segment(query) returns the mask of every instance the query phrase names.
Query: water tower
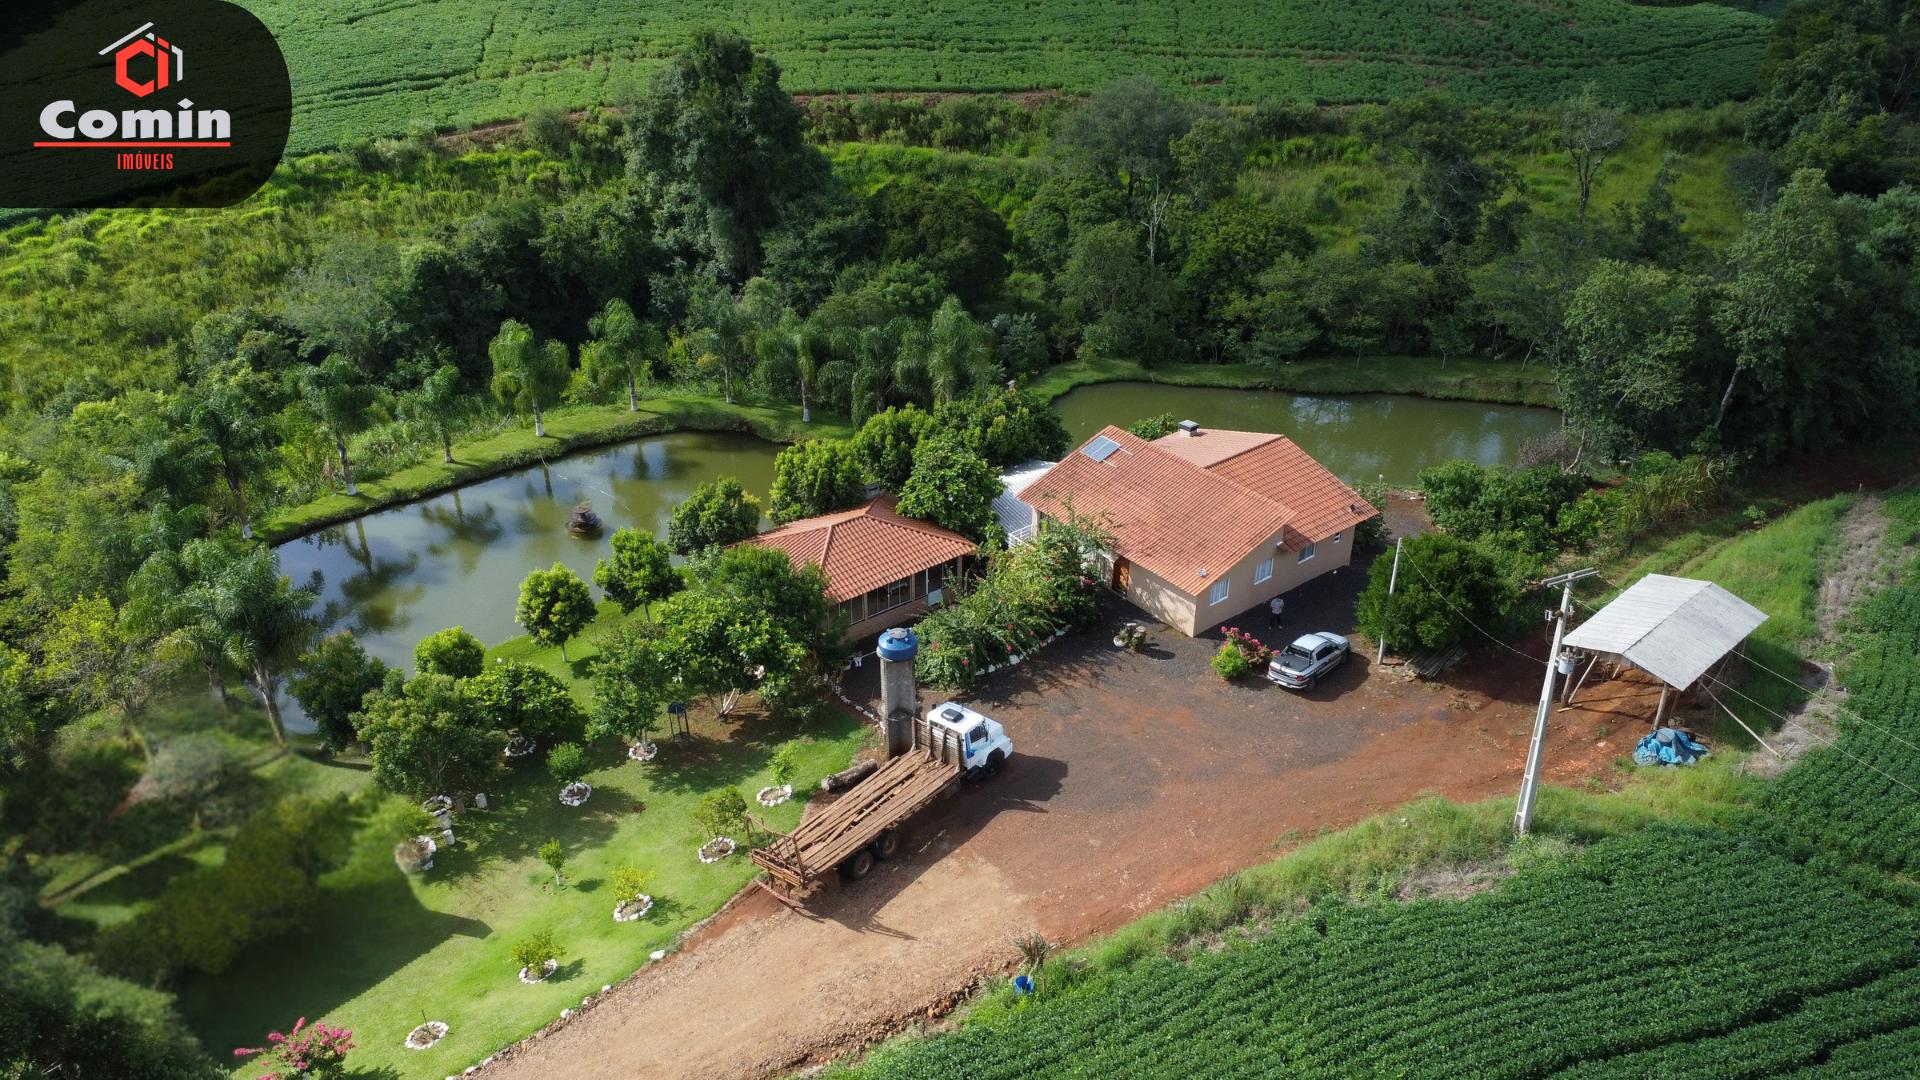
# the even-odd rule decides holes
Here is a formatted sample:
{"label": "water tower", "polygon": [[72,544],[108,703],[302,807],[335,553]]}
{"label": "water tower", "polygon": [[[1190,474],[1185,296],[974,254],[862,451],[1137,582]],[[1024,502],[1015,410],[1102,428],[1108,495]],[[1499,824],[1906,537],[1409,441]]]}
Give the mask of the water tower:
{"label": "water tower", "polygon": [[920,712],[914,661],[918,651],[917,637],[911,629],[893,628],[882,632],[876,650],[880,663],[881,705],[882,726],[887,757],[892,758],[910,752],[913,744],[913,722]]}

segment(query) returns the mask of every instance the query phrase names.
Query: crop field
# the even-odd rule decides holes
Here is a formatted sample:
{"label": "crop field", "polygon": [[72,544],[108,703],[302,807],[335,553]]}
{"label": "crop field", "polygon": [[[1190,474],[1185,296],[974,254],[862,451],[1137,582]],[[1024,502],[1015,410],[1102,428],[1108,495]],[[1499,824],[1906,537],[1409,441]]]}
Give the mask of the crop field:
{"label": "crop field", "polygon": [[[1920,868],[1920,564],[1913,566],[1902,579],[1862,604],[1838,674],[1848,693],[1834,718],[1841,737],[1831,745],[1816,750],[1786,774],[1772,794],[1770,808],[1819,840],[1856,860],[1911,874]],[[1920,539],[1920,492],[1888,498],[1885,508],[1895,524],[1894,543]]]}
{"label": "crop field", "polygon": [[1827,1063],[1830,1075],[1847,1075],[1848,1062],[1868,1066],[1893,1038],[1911,1045],[1920,1014],[1920,931],[1906,908],[1854,893],[1817,868],[1794,862],[1724,830],[1664,828],[1603,841],[1581,855],[1532,868],[1496,892],[1462,901],[1320,906],[1268,937],[1182,962],[1160,956],[1081,982],[945,1037],[901,1044],[856,1071],[869,1080],[924,1078],[1282,1076],[1527,1077],[1568,1069],[1581,1076],[1761,1076]]}
{"label": "crop field", "polygon": [[1192,0],[1179,4],[1101,0],[762,0],[742,5],[703,0],[553,0],[536,6],[495,0],[241,0],[278,35],[294,76],[296,148],[315,148],[395,132],[419,122],[459,126],[515,117],[542,103],[578,107],[622,98],[701,26],[732,26],[779,61],[794,92],[1089,91],[1116,77],[1140,72],[1209,100],[1239,102],[1269,99],[1339,103],[1393,98],[1437,87],[1469,100],[1534,105],[1551,103],[1585,80],[1639,109],[1715,102],[1751,91],[1770,23],[1761,15],[1718,4],[1650,8],[1617,0],[1282,0],[1253,7],[1233,0]]}

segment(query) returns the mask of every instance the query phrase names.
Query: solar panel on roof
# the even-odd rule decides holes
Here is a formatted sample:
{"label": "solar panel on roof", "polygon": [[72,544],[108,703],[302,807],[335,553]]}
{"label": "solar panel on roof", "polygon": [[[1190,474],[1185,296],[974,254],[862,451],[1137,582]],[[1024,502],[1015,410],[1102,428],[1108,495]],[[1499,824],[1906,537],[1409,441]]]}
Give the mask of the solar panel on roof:
{"label": "solar panel on roof", "polygon": [[1118,443],[1105,436],[1096,436],[1081,449],[1081,453],[1098,462],[1103,462],[1116,451],[1120,448]]}

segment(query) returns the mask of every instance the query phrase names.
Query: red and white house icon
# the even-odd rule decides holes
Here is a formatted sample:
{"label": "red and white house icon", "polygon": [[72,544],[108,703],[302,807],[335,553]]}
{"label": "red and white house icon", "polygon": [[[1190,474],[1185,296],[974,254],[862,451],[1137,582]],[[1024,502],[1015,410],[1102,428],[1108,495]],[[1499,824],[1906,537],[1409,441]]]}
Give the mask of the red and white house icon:
{"label": "red and white house icon", "polygon": [[[99,55],[114,54],[116,84],[136,97],[144,97],[184,79],[184,50],[152,32],[153,23],[149,22],[99,51]],[[132,62],[142,58],[148,60],[141,68],[151,67],[151,77],[143,81],[134,76]]]}

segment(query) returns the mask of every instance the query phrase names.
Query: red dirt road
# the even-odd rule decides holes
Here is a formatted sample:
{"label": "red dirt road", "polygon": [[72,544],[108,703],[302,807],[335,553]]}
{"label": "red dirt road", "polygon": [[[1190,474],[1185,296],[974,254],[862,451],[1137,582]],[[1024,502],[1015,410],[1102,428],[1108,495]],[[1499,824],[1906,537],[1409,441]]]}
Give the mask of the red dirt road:
{"label": "red dirt road", "polygon": [[[1035,928],[1056,942],[1102,934],[1327,828],[1346,825],[1430,791],[1468,800],[1516,790],[1541,669],[1504,650],[1482,651],[1444,686],[1410,683],[1358,655],[1316,692],[1297,696],[1257,680],[1225,686],[1205,666],[1217,639],[1195,641],[1162,629],[1141,656],[1115,649],[1100,634],[1066,638],[1024,666],[995,676],[970,700],[1007,726],[1017,753],[1002,776],[937,803],[909,828],[909,851],[855,885],[824,885],[802,913],[753,891],[669,959],[648,967],[568,1023],[537,1036],[484,1070],[489,1077],[553,1076],[710,1078],[771,1075],[845,1053],[951,1007],[978,979],[1010,969],[1013,934]],[[1574,783],[1630,751],[1636,717],[1621,697],[1637,689],[1612,683],[1587,690],[1600,708],[1555,713],[1547,761],[1551,781]],[[1345,629],[1360,574],[1352,568],[1312,584],[1289,599],[1287,635],[1311,628]]]}

